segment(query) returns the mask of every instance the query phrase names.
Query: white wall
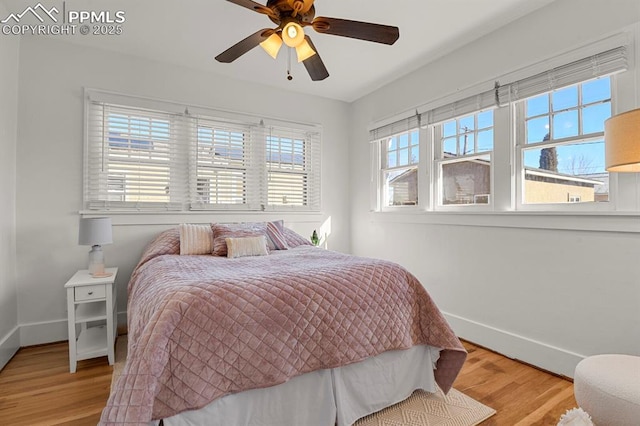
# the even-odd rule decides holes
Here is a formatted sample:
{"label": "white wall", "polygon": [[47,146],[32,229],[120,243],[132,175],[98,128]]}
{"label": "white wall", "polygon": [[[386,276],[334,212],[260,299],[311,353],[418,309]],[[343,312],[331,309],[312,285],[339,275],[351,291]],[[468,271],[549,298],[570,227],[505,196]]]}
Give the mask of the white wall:
{"label": "white wall", "polygon": [[[514,222],[503,215],[483,215],[482,223],[467,215],[427,213],[421,217],[370,212],[370,163],[367,126],[374,122],[406,111],[483,82],[491,82],[498,77],[586,44],[630,26],[637,33],[640,10],[638,0],[617,0],[613,2],[594,0],[559,0],[402,78],[355,102],[352,106],[353,121],[351,143],[351,196],[352,250],[354,254],[392,259],[404,265],[422,281],[459,335],[472,341],[561,374],[572,376],[575,365],[584,355],[609,352],[640,354],[640,226],[640,216],[622,217],[562,217],[529,215]],[[606,232],[543,229],[572,221],[615,222],[622,231],[626,227],[636,232]],[[627,91],[620,96],[618,105],[620,112],[638,106],[638,68],[633,65],[623,78]],[[620,177],[625,188],[637,194],[626,198],[640,199],[637,176]]]}
{"label": "white wall", "polygon": [[[17,274],[19,286],[19,318],[23,345],[66,339],[66,305],[63,284],[77,269],[85,267],[88,249],[77,245],[78,212],[82,209],[83,105],[83,86],[152,98],[323,125],[322,169],[323,215],[286,215],[285,223],[307,236],[329,218],[331,223],[330,247],[342,251],[349,251],[349,195],[343,189],[348,178],[348,105],[341,102],[286,92],[175,66],[157,63],[116,53],[86,48],[40,37],[30,37],[23,40],[20,55],[19,121],[17,160]],[[183,221],[205,223],[213,221],[263,220],[282,216],[236,215],[228,214],[221,216],[170,217],[147,216],[142,219],[114,216],[114,244],[104,247],[108,265],[121,268],[117,279],[119,312],[126,312],[126,284],[144,246],[160,231]],[[155,225],[134,225],[141,222]]]}
{"label": "white wall", "polygon": [[[18,66],[19,38],[2,36],[0,40],[0,191],[0,368],[2,368],[19,347],[17,304],[17,293],[15,276],[16,260],[15,220],[16,206],[16,159],[18,87]],[[6,8],[0,2],[0,16],[6,16]]]}

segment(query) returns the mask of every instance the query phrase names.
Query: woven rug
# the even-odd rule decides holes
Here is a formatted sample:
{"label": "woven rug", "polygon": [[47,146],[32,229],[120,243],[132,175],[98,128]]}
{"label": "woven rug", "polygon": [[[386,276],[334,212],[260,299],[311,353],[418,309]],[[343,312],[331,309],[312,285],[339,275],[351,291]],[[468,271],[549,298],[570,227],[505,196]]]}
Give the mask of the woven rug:
{"label": "woven rug", "polygon": [[410,397],[399,403],[363,418],[357,421],[353,426],[473,426],[479,424],[496,413],[494,409],[490,408],[452,388],[446,396],[438,389],[436,393],[430,393],[420,390],[415,391]]}
{"label": "woven rug", "polygon": [[[357,421],[353,426],[475,426],[493,415],[496,411],[454,389],[445,396],[439,389],[436,393],[430,393],[420,390],[416,391],[406,400],[363,418]],[[112,387],[117,377],[121,374],[127,354],[127,335],[118,337],[116,345],[115,362],[112,378]]]}

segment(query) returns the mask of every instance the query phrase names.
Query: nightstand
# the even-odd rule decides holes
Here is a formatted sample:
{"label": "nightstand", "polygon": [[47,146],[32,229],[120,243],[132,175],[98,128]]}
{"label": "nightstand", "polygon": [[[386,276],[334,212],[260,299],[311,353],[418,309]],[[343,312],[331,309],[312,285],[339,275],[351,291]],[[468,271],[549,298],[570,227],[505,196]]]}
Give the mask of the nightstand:
{"label": "nightstand", "polygon": [[116,288],[114,284],[119,268],[106,268],[105,272],[112,273],[110,277],[95,278],[91,276],[87,270],[80,270],[74,274],[64,286],[67,290],[70,372],[75,374],[77,361],[107,355],[109,364],[114,365],[114,349],[117,323],[116,318]]}

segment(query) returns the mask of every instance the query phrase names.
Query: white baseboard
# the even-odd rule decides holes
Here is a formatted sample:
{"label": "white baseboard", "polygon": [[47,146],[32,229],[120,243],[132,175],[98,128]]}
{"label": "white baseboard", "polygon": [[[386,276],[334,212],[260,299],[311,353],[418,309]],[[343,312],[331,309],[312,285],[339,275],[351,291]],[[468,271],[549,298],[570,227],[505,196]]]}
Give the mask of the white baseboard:
{"label": "white baseboard", "polygon": [[67,319],[62,320],[35,323],[21,324],[20,326],[20,343],[22,347],[64,341],[68,340],[68,336]]}
{"label": "white baseboard", "polygon": [[566,377],[573,378],[576,366],[585,356],[559,348],[483,324],[451,314],[442,312],[456,334],[461,338],[493,350],[510,358],[515,359],[531,364],[540,368]]}
{"label": "white baseboard", "polygon": [[0,370],[4,367],[15,354],[21,346],[20,341],[20,330],[19,326],[17,326],[12,330],[0,340]]}
{"label": "white baseboard", "polygon": [[[443,312],[445,317],[457,335],[462,338],[483,346],[500,353],[510,358],[520,360],[551,372],[572,378],[576,366],[585,356],[581,355],[534,340],[451,314]],[[29,346],[67,340],[68,338],[67,321],[63,320],[26,324],[17,327],[0,341],[0,368],[2,368],[21,346]],[[118,326],[127,326],[127,312],[117,312]]]}
{"label": "white baseboard", "polygon": [[[18,325],[20,339],[19,340],[19,347],[23,347],[50,343],[64,341],[68,340],[68,332],[67,319],[60,320]],[[118,326],[127,325],[127,312],[118,312],[117,315]]]}

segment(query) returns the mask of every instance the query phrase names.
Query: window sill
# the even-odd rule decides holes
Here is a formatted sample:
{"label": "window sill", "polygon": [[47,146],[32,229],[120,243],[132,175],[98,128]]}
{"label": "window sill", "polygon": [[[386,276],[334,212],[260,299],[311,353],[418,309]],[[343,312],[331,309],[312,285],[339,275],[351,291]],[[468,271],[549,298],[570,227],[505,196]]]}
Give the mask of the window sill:
{"label": "window sill", "polygon": [[524,212],[482,212],[478,211],[470,212],[436,212],[415,210],[410,212],[370,212],[370,219],[376,223],[409,223],[435,225],[467,226],[484,227],[517,228],[602,232],[640,233],[640,212],[536,212],[532,211]]}
{"label": "window sill", "polygon": [[81,217],[85,218],[110,216],[114,226],[139,225],[178,225],[182,223],[209,223],[214,222],[223,223],[283,220],[287,223],[321,223],[326,217],[322,212],[300,211],[296,212],[286,211],[270,211],[266,212],[250,211],[191,211],[187,212],[153,211],[128,212],[120,211],[94,211],[84,210],[79,212]]}

